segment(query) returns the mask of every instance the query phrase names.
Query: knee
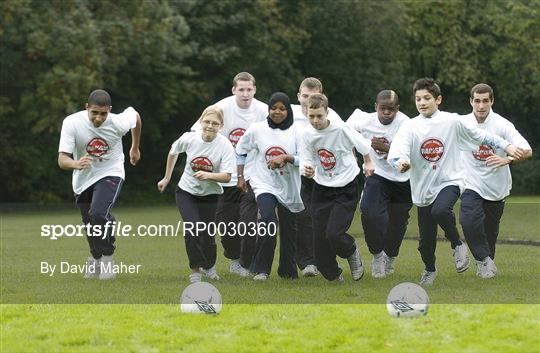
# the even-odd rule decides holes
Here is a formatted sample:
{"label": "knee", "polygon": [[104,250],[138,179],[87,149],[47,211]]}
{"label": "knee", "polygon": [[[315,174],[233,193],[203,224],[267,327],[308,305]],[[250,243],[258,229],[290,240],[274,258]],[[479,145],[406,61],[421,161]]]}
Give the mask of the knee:
{"label": "knee", "polygon": [[474,220],[477,219],[478,216],[474,216],[473,214],[462,211],[460,213],[459,222],[464,228],[468,228],[472,226],[476,223],[478,223]]}
{"label": "knee", "polygon": [[453,216],[453,211],[451,207],[445,206],[436,206],[434,205],[431,211],[431,215],[434,219],[438,221],[447,219],[448,218]]}
{"label": "knee", "polygon": [[277,223],[277,218],[274,213],[273,215],[271,212],[261,212],[259,222],[267,224],[272,223]]}
{"label": "knee", "polygon": [[372,204],[371,204],[367,202],[362,199],[360,203],[360,210],[363,216],[368,218],[372,216],[373,212],[372,211],[373,209]]}
{"label": "knee", "polygon": [[484,216],[482,210],[478,209],[475,209],[471,207],[463,207],[463,204],[462,207],[460,211],[460,217],[459,221],[462,226],[465,227],[470,227],[475,225],[476,224],[483,222]]}
{"label": "knee", "polygon": [[360,210],[364,218],[369,220],[374,219],[385,216],[385,211],[383,207],[380,205],[375,204],[361,203],[360,206]]}
{"label": "knee", "polygon": [[106,223],[109,219],[108,218],[108,214],[107,210],[95,210],[91,209],[88,215],[91,224],[102,224]]}

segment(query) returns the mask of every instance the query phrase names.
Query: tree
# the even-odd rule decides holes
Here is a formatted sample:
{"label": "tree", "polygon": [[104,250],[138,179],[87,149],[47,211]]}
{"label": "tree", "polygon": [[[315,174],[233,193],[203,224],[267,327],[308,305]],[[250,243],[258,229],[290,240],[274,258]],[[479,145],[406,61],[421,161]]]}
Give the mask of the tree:
{"label": "tree", "polygon": [[331,1],[311,3],[307,28],[310,38],[307,46],[301,57],[301,67],[304,74],[321,78],[331,105],[346,118],[355,107],[361,106],[365,109],[372,109],[376,94],[383,89],[394,89],[401,95],[405,95],[408,83],[407,65],[409,54],[406,49],[407,39],[403,32],[403,27],[407,19],[405,7],[401,1],[386,1],[382,2],[353,0],[355,1]]}

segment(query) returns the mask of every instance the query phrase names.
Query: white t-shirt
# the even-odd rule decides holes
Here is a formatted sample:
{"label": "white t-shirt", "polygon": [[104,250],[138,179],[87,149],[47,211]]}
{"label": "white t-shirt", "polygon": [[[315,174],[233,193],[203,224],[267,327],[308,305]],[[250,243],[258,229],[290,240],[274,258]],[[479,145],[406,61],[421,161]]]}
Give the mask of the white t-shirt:
{"label": "white t-shirt", "polygon": [[[235,147],[240,138],[252,123],[265,120],[268,115],[268,105],[254,98],[250,104],[249,108],[245,109],[238,107],[235,95],[220,100],[215,104],[223,110],[224,116],[224,126],[219,132],[224,136],[232,143],[233,147]],[[253,165],[254,153],[248,153],[244,170],[244,180],[250,180],[253,169]],[[230,182],[221,184],[224,186],[237,186],[237,174],[235,170],[231,177]],[[200,124],[198,120],[192,127],[192,130],[200,130]]]}
{"label": "white t-shirt", "polygon": [[330,187],[341,187],[346,185],[356,178],[360,170],[357,161],[353,152],[353,147],[363,154],[368,154],[370,147],[370,142],[359,133],[349,126],[343,123],[336,123],[331,120],[329,126],[322,130],[318,130],[309,125],[304,128],[302,139],[301,166],[302,171],[304,166],[309,165],[315,169],[314,179],[318,184]]}
{"label": "white t-shirt", "polygon": [[123,146],[122,148],[122,138],[128,131],[136,126],[137,118],[137,112],[130,106],[119,114],[109,113],[107,118],[100,127],[94,127],[89,118],[87,110],[80,111],[66,117],[63,121],[58,151],[73,155],[75,161],[88,154],[93,157],[93,162],[89,168],[82,170],[73,170],[72,185],[75,194],[80,194],[102,178],[109,176],[115,176],[125,179]]}
{"label": "white t-shirt", "polygon": [[[465,188],[470,189],[478,193],[482,198],[492,201],[498,201],[503,199],[510,194],[512,183],[510,169],[508,165],[502,167],[496,168],[486,166],[486,159],[491,155],[495,154],[505,157],[506,153],[502,148],[493,148],[488,145],[477,145],[475,149],[461,152],[461,156],[464,164],[465,178]],[[471,113],[463,117],[472,124],[476,124],[479,128],[501,137],[513,144],[515,146],[528,150],[532,149],[525,139],[516,129],[512,123],[495,112],[491,111],[483,123],[478,123],[473,113]]]}
{"label": "white t-shirt", "polygon": [[[294,122],[298,124],[302,127],[304,127],[308,125],[310,125],[308,117],[303,113],[301,105],[297,105],[293,104],[291,106],[293,112]],[[328,109],[328,114],[327,118],[331,121],[338,122],[344,122],[341,118],[333,109],[329,108]]]}
{"label": "white t-shirt", "polygon": [[399,161],[409,159],[411,163],[410,175],[412,199],[414,204],[421,207],[428,206],[433,203],[438,194],[444,187],[452,185],[458,186],[462,191],[464,186],[463,173],[464,165],[460,155],[460,150],[474,149],[473,145],[484,144],[505,148],[508,142],[483,130],[477,128],[456,114],[440,111],[436,111],[430,119],[420,115],[403,123],[395,136],[387,158],[392,165],[396,168]]}
{"label": "white t-shirt", "polygon": [[[408,116],[400,112],[397,113],[391,124],[384,125],[379,121],[377,112],[371,113],[364,112],[356,108],[346,123],[362,134],[363,137],[370,141],[373,137],[384,138],[389,146],[402,123],[410,119]],[[402,182],[409,180],[410,172],[401,173],[388,163],[387,158],[388,153],[380,151],[370,148],[369,155],[374,165],[375,170],[374,173],[391,181]]]}
{"label": "white t-shirt", "polygon": [[291,163],[287,163],[284,167],[272,170],[267,167],[267,160],[283,154],[298,156],[298,148],[300,141],[300,131],[301,127],[294,122],[292,126],[285,130],[269,128],[267,120],[253,124],[248,128],[236,147],[236,152],[240,155],[244,155],[251,151],[255,151],[255,160],[254,171],[251,176],[250,184],[256,196],[265,193],[273,194],[278,200],[283,205],[291,211],[296,213],[302,211],[304,208],[300,194],[300,179],[299,168]]}
{"label": "white t-shirt", "polygon": [[213,194],[223,194],[223,187],[217,182],[209,180],[199,180],[192,175],[199,170],[217,173],[223,172],[232,174],[236,168],[234,152],[234,149],[228,139],[218,133],[216,138],[210,142],[205,142],[200,131],[195,131],[185,133],[177,140],[172,145],[169,154],[176,155],[185,152],[187,156],[184,171],[178,184],[181,189],[193,195],[202,196]]}

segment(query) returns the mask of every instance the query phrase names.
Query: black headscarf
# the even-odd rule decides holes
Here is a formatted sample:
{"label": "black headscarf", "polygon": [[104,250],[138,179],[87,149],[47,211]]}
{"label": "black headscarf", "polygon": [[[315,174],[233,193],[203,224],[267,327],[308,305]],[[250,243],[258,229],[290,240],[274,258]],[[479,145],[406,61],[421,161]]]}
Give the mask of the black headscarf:
{"label": "black headscarf", "polygon": [[294,122],[292,109],[290,103],[289,97],[285,93],[281,92],[276,92],[271,95],[268,105],[269,109],[276,103],[279,102],[283,103],[285,105],[287,112],[287,116],[285,120],[279,124],[274,123],[270,117],[268,114],[267,120],[269,127],[273,129],[280,128],[278,129],[284,130],[288,129]]}

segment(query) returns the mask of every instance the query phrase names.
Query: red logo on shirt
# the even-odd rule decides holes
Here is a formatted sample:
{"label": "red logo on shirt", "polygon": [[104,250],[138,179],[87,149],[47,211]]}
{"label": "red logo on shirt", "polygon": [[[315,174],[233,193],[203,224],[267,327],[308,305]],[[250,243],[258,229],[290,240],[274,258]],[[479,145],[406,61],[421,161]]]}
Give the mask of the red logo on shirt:
{"label": "red logo on shirt", "polygon": [[268,161],[278,156],[285,154],[287,154],[285,150],[283,148],[273,146],[275,147],[272,147],[268,148],[265,154],[266,161]]}
{"label": "red logo on shirt", "polygon": [[212,172],[213,170],[213,165],[211,161],[206,157],[196,157],[190,162],[190,166],[193,172],[201,171]]}
{"label": "red logo on shirt", "polygon": [[487,145],[480,145],[478,151],[473,151],[472,153],[475,159],[482,161],[484,161],[490,156],[495,154],[495,152],[491,146]]}
{"label": "red logo on shirt", "polygon": [[103,139],[101,138],[94,138],[87,144],[86,148],[86,152],[90,155],[94,157],[100,157],[107,153],[109,150],[109,146],[107,142]]}
{"label": "red logo on shirt", "polygon": [[423,158],[430,162],[435,162],[439,160],[443,156],[444,152],[444,145],[440,140],[431,138],[423,142],[420,147],[420,152]]}
{"label": "red logo on shirt", "polygon": [[336,160],[335,155],[331,152],[325,149],[319,149],[318,152],[319,159],[324,170],[330,170],[334,168],[336,164]]}
{"label": "red logo on shirt", "polygon": [[242,128],[236,128],[229,133],[229,140],[233,146],[234,148],[240,139],[244,134],[246,130]]}

